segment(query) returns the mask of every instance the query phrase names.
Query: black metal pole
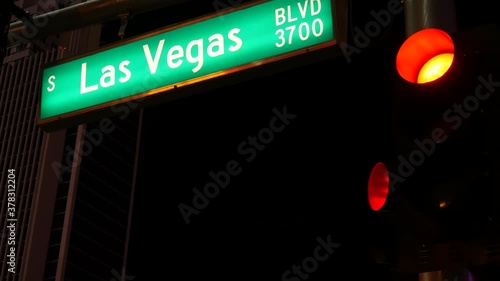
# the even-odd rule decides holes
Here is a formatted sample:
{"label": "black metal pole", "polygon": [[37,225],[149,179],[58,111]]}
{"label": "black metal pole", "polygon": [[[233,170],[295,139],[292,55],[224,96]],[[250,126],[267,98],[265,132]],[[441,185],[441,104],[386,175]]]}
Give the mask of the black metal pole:
{"label": "black metal pole", "polygon": [[405,26],[406,36],[408,37],[420,30],[428,28],[438,28],[450,34],[457,31],[456,9],[454,0],[404,0]]}

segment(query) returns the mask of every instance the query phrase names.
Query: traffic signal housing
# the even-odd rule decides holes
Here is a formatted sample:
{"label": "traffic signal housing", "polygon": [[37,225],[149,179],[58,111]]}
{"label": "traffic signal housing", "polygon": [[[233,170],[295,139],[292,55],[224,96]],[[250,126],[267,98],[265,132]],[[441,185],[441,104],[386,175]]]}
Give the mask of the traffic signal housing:
{"label": "traffic signal housing", "polygon": [[[400,177],[399,183],[409,201],[417,210],[438,221],[450,231],[446,234],[455,237],[468,237],[485,234],[488,218],[497,217],[494,208],[495,189],[492,183],[498,172],[492,173],[492,169],[498,162],[492,153],[498,150],[489,139],[494,136],[499,119],[497,112],[499,104],[496,92],[500,91],[500,30],[495,26],[482,26],[473,29],[449,34],[440,29],[430,28],[419,31],[408,37],[401,45],[395,61],[397,74],[394,85],[393,98],[395,125],[393,129],[393,135],[395,139],[394,166],[393,174]],[[465,223],[473,227],[467,229],[458,231]]]}
{"label": "traffic signal housing", "polygon": [[[394,55],[394,74],[389,80],[392,85],[392,151],[390,156],[384,157],[375,162],[367,178],[368,203],[373,213],[390,221],[392,236],[396,238],[397,250],[402,251],[403,246],[413,245],[416,252],[397,255],[415,256],[419,245],[437,245],[459,241],[466,243],[477,243],[486,248],[500,241],[500,162],[500,103],[498,98],[500,91],[500,29],[496,26],[479,26],[471,29],[451,33],[435,28],[423,29],[404,39]],[[497,261],[492,257],[481,259],[476,256],[464,257],[464,260],[471,263],[486,264]],[[433,265],[439,267],[452,265],[444,261]]]}

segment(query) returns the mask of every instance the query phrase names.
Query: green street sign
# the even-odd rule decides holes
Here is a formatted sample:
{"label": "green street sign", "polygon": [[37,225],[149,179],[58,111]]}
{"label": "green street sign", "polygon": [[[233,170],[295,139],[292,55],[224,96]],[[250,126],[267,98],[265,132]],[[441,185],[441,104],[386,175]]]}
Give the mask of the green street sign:
{"label": "green street sign", "polygon": [[168,94],[169,90],[293,56],[307,49],[321,48],[335,44],[334,23],[334,9],[330,0],[273,0],[248,4],[223,13],[217,13],[156,31],[80,56],[57,62],[44,68],[38,124],[41,125],[123,102],[158,94]]}

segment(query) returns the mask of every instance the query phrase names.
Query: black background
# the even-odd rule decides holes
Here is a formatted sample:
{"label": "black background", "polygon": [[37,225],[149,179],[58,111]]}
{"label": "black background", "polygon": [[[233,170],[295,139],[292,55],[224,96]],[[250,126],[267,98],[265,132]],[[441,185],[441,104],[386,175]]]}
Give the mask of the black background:
{"label": "black background", "polygon": [[[394,61],[397,47],[405,37],[402,12],[386,29],[348,63],[344,56],[262,77],[181,100],[145,109],[129,259],[128,272],[139,280],[198,280],[202,279],[219,280],[251,279],[256,280],[279,280],[284,272],[311,255],[318,244],[317,237],[340,243],[340,247],[310,275],[309,280],[339,280],[349,276],[356,278],[387,278],[386,270],[375,263],[369,247],[373,241],[386,241],[390,235],[387,226],[379,224],[369,208],[366,193],[366,184],[371,166],[389,153],[391,116],[390,89],[395,77]],[[223,170],[230,159],[238,161],[242,168],[241,174],[230,178],[230,184],[197,215],[192,215],[190,225],[186,224],[179,210],[180,203],[192,206],[193,188],[201,189],[210,181],[209,172]],[[214,12],[213,3],[206,1],[195,6],[189,5],[136,17],[128,26],[131,35],[196,16]],[[249,163],[238,151],[238,145],[268,126],[275,109],[284,109],[297,116]],[[365,1],[371,4],[353,3],[350,28],[357,26],[362,28],[372,19],[369,11],[385,9],[387,1]],[[478,20],[488,21],[483,7],[458,4],[460,11],[468,9],[469,14],[459,13],[460,25],[465,27],[477,24]]]}

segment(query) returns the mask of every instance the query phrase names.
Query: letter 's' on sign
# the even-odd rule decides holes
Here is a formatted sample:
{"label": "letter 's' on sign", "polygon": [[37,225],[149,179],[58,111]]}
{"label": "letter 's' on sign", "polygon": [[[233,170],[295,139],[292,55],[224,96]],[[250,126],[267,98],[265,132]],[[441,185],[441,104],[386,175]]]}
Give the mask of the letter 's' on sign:
{"label": "letter 's' on sign", "polygon": [[84,123],[95,117],[96,112],[115,107],[126,102],[149,100],[155,96],[172,95],[182,87],[203,81],[266,64],[307,52],[335,45],[338,38],[333,17],[335,9],[332,0],[271,0],[243,5],[236,9],[223,13],[218,13],[175,26],[156,31],[113,45],[108,46],[94,52],[60,61],[44,67],[41,91],[41,99],[38,124],[43,128],[50,131],[69,125],[61,121],[72,119],[74,123]]}

